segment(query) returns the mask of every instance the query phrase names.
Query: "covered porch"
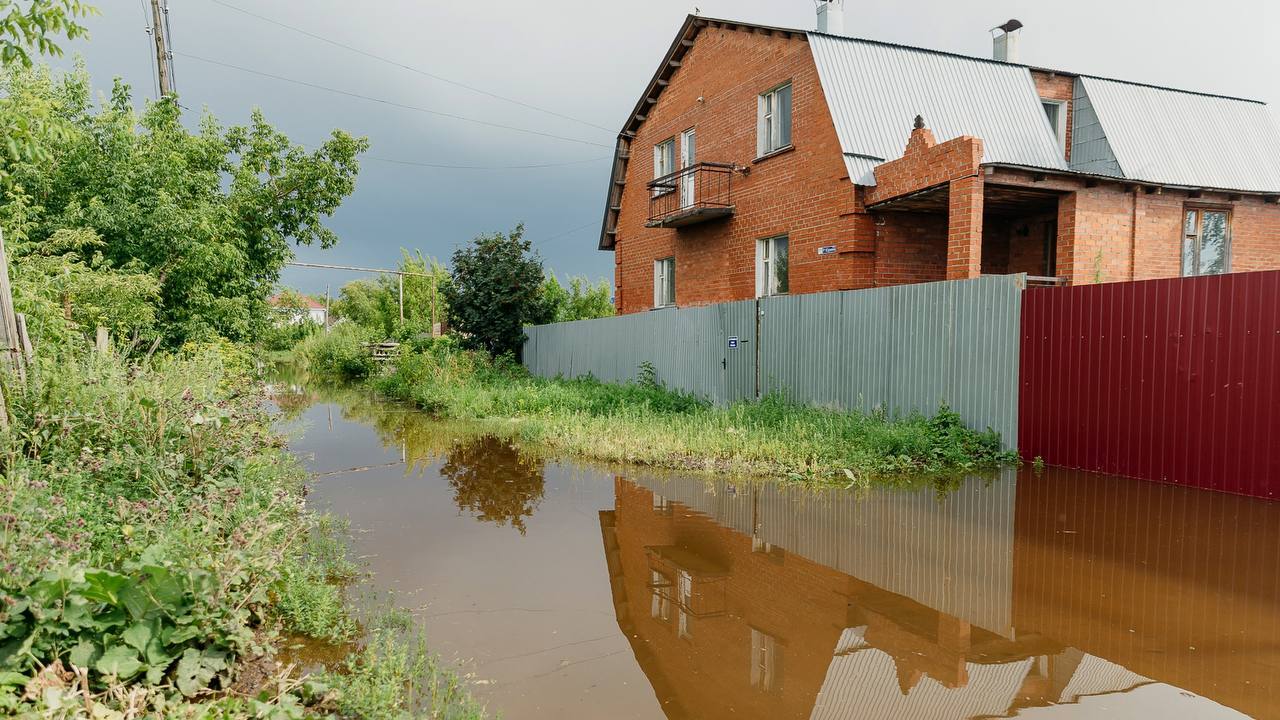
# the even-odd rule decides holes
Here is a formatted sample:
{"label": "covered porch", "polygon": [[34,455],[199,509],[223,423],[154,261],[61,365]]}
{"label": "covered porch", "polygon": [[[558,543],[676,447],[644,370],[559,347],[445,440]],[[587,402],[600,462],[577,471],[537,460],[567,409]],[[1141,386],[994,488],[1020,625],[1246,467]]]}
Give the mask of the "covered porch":
{"label": "covered porch", "polygon": [[[965,279],[987,274],[1027,273],[1030,284],[1048,285],[1065,284],[1065,278],[1058,277],[1059,203],[1069,192],[1059,190],[987,183],[978,175],[941,184],[867,205],[867,211],[879,216],[883,224],[898,223],[910,227],[916,241],[937,250],[929,255],[937,266],[933,269],[940,279]],[[921,216],[931,218],[931,222],[919,222]]]}

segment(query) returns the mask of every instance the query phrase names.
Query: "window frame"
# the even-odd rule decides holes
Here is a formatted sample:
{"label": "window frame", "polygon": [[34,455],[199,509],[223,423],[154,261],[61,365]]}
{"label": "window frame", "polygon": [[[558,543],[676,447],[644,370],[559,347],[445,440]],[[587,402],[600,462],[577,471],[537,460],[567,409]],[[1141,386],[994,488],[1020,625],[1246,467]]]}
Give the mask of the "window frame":
{"label": "window frame", "polygon": [[[1057,107],[1057,114],[1056,121],[1050,121],[1051,128],[1058,143],[1059,148],[1065,159],[1066,151],[1067,129],[1066,122],[1068,106],[1066,100],[1061,100],[1041,97],[1042,111],[1045,105],[1053,105]],[[1046,120],[1049,121],[1047,112],[1045,112]]]}
{"label": "window frame", "polygon": [[[788,79],[760,93],[757,97],[757,159],[784,151],[793,146],[794,90],[792,80]],[[784,89],[789,89],[790,101],[788,105],[787,137],[784,142],[780,135],[779,125],[776,120],[777,93]],[[779,135],[777,144],[772,143],[774,134]],[[769,117],[766,119],[766,105],[770,106]],[[765,126],[768,119],[768,128]]]}
{"label": "window frame", "polygon": [[[676,138],[674,135],[654,144],[653,152],[653,179],[656,180],[676,172],[678,168],[674,167],[679,163],[679,150]],[[654,187],[652,192],[655,198],[675,191],[675,186],[666,188]],[[664,154],[663,147],[669,148],[669,154]],[[660,167],[660,158],[667,167]]]}
{"label": "window frame", "polygon": [[[654,280],[653,309],[676,307],[675,264],[675,258],[673,254],[672,256],[654,259]],[[666,270],[669,261],[669,270],[670,284],[665,280],[668,276]],[[669,286],[670,292],[670,298],[664,297]]]}
{"label": "window frame", "polygon": [[[1231,206],[1195,203],[1184,203],[1180,226],[1179,259],[1179,277],[1195,277],[1210,275],[1226,274],[1232,272],[1232,230],[1233,210]],[[1200,267],[1205,213],[1220,213],[1225,215],[1225,236],[1223,252],[1223,270],[1219,273],[1202,273]],[[1187,258],[1186,254],[1188,241],[1194,239],[1194,272],[1187,274],[1186,269]],[[1188,214],[1196,213],[1194,232],[1188,232],[1187,223]]]}
{"label": "window frame", "polygon": [[[756,258],[755,262],[756,276],[756,298],[777,296],[789,294],[789,271],[790,249],[789,234],[783,233],[758,239],[756,243]],[[781,291],[777,289],[777,278],[773,270],[777,260],[776,243],[780,240],[785,241],[787,248],[787,288]],[[768,259],[764,256],[768,250]]]}

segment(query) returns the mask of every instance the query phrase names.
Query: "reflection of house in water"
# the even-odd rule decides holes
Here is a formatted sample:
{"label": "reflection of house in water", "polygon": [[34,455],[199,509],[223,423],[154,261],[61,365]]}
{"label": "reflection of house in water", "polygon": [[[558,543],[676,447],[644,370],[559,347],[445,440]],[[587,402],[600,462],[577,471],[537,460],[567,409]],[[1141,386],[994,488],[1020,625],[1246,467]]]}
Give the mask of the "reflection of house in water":
{"label": "reflection of house in water", "polygon": [[[1156,681],[1173,683],[1260,717],[1275,717],[1278,623],[1275,563],[1280,507],[1232,497],[1196,493],[1176,518],[1159,514],[1171,504],[1151,502],[1180,489],[1105,478],[1109,493],[1071,495],[1068,488],[1089,482],[1074,476],[1039,479],[1029,475],[1021,479],[971,480],[943,499],[932,491],[855,494],[700,481],[617,478],[615,510],[600,513],[617,618],[669,718],[961,718],[1011,715],[1026,707],[1053,705],[1130,690]],[[1236,541],[1214,533],[1214,521],[1247,515],[1255,547],[1270,547],[1271,572],[1227,582],[1227,570],[1173,562],[1181,551],[1216,559]],[[1096,513],[1113,524],[1099,533],[1062,525]],[[1202,600],[1196,609],[1164,602],[1189,593]],[[1217,507],[1216,516],[1190,517],[1191,508]],[[1261,568],[1237,561],[1227,564],[1238,573]],[[1220,651],[1241,652],[1218,669]],[[1194,658],[1178,651],[1177,645],[1198,647]],[[1160,541],[1169,561],[1152,555]]]}

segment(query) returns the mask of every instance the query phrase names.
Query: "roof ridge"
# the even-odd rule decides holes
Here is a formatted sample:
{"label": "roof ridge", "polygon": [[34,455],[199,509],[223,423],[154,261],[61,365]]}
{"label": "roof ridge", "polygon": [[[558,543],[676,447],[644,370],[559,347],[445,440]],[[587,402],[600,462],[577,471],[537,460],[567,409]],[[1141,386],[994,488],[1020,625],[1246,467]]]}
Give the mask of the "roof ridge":
{"label": "roof ridge", "polygon": [[745,26],[853,41],[888,47],[924,52],[1002,66],[1024,67],[1033,70],[1077,77],[1085,77],[1162,90],[1267,105],[1265,101],[1257,99],[1175,87],[1146,82],[1065,70],[1023,63],[1000,61],[990,58],[934,48],[864,37],[765,25],[757,23],[698,15],[694,16],[704,21]]}

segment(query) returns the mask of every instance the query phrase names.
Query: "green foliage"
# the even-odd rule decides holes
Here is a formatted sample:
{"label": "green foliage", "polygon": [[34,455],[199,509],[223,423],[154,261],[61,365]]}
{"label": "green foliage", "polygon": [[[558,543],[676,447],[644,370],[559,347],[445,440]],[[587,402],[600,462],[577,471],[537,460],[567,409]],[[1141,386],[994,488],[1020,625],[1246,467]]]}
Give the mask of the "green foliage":
{"label": "green foliage", "polygon": [[455,341],[443,340],[397,359],[394,370],[375,379],[375,386],[386,395],[410,401],[440,417],[500,421],[500,427],[543,446],[603,460],[636,462],[672,467],[759,473],[843,483],[898,482],[986,470],[1015,460],[1013,454],[1001,451],[999,436],[992,431],[978,432],[965,427],[959,416],[944,406],[933,418],[915,414],[893,419],[881,413],[840,412],[797,405],[778,395],[719,409],[696,397],[663,387],[652,366],[641,367],[637,381],[607,385],[589,377],[549,380],[534,378],[514,362],[459,348]]}
{"label": "green foliage", "polygon": [[366,345],[376,337],[368,329],[350,322],[341,322],[332,326],[328,332],[316,333],[306,338],[295,347],[294,356],[303,362],[312,374],[330,379],[349,380],[367,377],[374,371],[376,364],[369,349]]}
{"label": "green foliage", "polygon": [[88,35],[87,30],[77,19],[98,14],[97,9],[78,0],[0,0],[0,63],[7,67],[13,65],[29,67],[33,60],[31,53],[33,49],[40,54],[60,57],[63,51],[53,38],[64,34],[70,41]]}
{"label": "green foliage", "polygon": [[133,263],[117,270],[102,254],[104,243],[92,229],[56,230],[45,242],[19,241],[9,246],[13,274],[12,281],[15,310],[26,314],[29,331],[34,343],[64,346],[92,334],[97,326],[104,326],[117,338],[156,336],[160,286],[156,279]]}
{"label": "green foliage", "polygon": [[543,282],[541,289],[542,315],[550,322],[558,322],[609,317],[615,315],[615,309],[611,300],[611,289],[608,281],[602,280],[594,286],[585,277],[570,277],[568,289],[560,284],[554,273],[549,273]]}
{"label": "green foliage", "polygon": [[301,511],[300,470],[268,433],[268,420],[236,355],[217,346],[191,347],[180,356],[159,358],[152,367],[129,367],[116,358],[67,352],[40,358],[23,384],[8,378],[5,389],[12,415],[10,430],[0,436],[4,481],[0,483],[0,506],[6,509],[0,533],[0,655],[0,708],[15,709],[24,684],[44,667],[84,668],[92,692],[127,684],[154,688],[158,699],[172,693],[183,698],[226,687],[233,659],[260,651],[259,640],[277,614],[270,597],[287,589],[283,576],[304,562],[303,549],[290,539],[311,521]]}
{"label": "green foliage", "polygon": [[309,298],[296,290],[284,288],[272,298],[271,321],[260,337],[260,344],[269,351],[282,351],[291,349],[299,343],[324,329],[310,318]]}
{"label": "green foliage", "polygon": [[221,127],[209,114],[202,117],[199,132],[191,133],[182,125],[179,106],[171,100],[149,103],[140,115],[133,110],[129,88],[118,81],[100,105],[91,101],[89,78],[82,68],[56,79],[50,70],[13,67],[0,80],[0,114],[26,116],[32,129],[30,150],[0,158],[5,201],[0,207],[0,226],[11,243],[45,244],[60,231],[92,232],[102,264],[94,267],[151,275],[159,287],[155,322],[174,343],[220,335],[235,340],[256,338],[267,325],[266,301],[294,244],[332,246],[338,239],[322,223],[354,189],[358,156],[369,144],[339,130],[312,152],[293,144],[255,111],[248,126]]}
{"label": "green foliage", "polygon": [[443,287],[451,325],[462,334],[466,347],[484,350],[495,356],[519,354],[525,338],[523,325],[548,322],[547,307],[541,301],[542,263],[523,235],[523,224],[508,233],[495,233],[475,238],[470,245],[458,249],[452,256],[452,281]]}
{"label": "green foliage", "polygon": [[343,286],[333,307],[334,316],[348,320],[381,334],[385,338],[408,339],[417,335],[430,334],[434,322],[441,322],[448,316],[442,289],[449,281],[448,271],[436,259],[424,257],[420,251],[411,252],[402,248],[402,256],[397,269],[416,274],[403,276],[405,318],[402,324],[399,315],[399,285],[395,275],[382,275],[374,279],[365,279],[353,281]]}
{"label": "green foliage", "polygon": [[403,641],[392,629],[376,629],[371,640],[349,658],[343,672],[330,674],[324,679],[335,689],[337,710],[341,716],[369,720],[398,720],[418,716],[448,720],[478,720],[484,717],[484,708],[471,700],[463,683],[453,671],[440,665],[439,659],[429,653],[422,636]]}
{"label": "green foliage", "polygon": [[249,610],[220,604],[224,597],[218,578],[206,571],[166,564],[152,564],[145,559],[124,563],[122,573],[100,568],[58,566],[24,587],[0,595],[0,601],[8,605],[0,630],[0,665],[23,679],[49,662],[60,659],[71,666],[91,669],[90,679],[96,684],[137,679],[148,685],[170,684],[189,697],[229,681],[227,657],[253,649],[253,636],[248,624]]}

